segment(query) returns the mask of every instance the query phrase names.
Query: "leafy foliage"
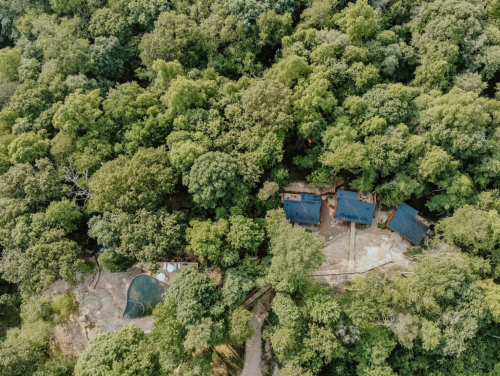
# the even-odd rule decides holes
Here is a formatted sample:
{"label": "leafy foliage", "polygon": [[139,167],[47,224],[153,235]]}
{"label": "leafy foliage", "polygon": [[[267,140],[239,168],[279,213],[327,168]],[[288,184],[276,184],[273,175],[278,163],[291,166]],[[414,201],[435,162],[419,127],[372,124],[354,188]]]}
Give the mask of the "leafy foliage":
{"label": "leafy foliage", "polygon": [[159,365],[153,349],[148,344],[143,330],[134,324],[128,324],[122,330],[95,336],[91,341],[88,347],[83,354],[79,357],[74,370],[75,374],[80,376],[89,375],[104,375],[112,373],[117,373],[127,375],[133,375],[139,373],[143,375],[156,375],[159,371]]}
{"label": "leafy foliage", "polygon": [[[265,330],[283,375],[482,375],[499,373],[498,280],[500,273],[500,7],[496,0],[355,0],[218,0],[44,0],[0,1],[0,184],[1,306],[6,326],[22,321],[21,327],[10,329],[0,347],[0,375],[104,375],[205,375],[211,374],[213,347],[223,344],[239,347],[252,333],[248,324],[250,312],[239,306],[251,291],[270,285],[276,294]],[[347,189],[376,195],[384,210],[408,202],[436,220],[435,233],[405,278],[391,268],[352,280],[351,291],[317,286],[311,275],[324,261],[321,238],[289,223],[281,209],[280,188],[300,177],[316,188],[329,187],[341,176]],[[98,264],[114,273],[124,271],[138,260],[155,272],[159,258],[186,257],[200,261],[199,270],[183,267],[154,314],[154,331],[147,337],[134,325],[96,338],[76,362],[48,347],[53,310],[46,298],[31,299],[61,278],[74,286],[93,263],[83,263],[87,251],[99,248]]]}

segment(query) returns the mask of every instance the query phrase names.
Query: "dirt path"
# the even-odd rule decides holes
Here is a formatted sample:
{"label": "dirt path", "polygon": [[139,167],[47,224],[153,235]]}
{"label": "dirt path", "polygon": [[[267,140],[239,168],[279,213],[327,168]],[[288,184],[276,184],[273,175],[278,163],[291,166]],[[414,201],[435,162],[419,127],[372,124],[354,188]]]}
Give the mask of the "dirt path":
{"label": "dirt path", "polygon": [[253,337],[246,341],[245,348],[245,357],[243,370],[240,376],[262,376],[261,366],[262,350],[262,328],[267,317],[271,304],[272,299],[274,296],[274,292],[270,290],[256,300],[253,304],[252,310],[253,316],[250,322],[250,325],[254,331]]}
{"label": "dirt path", "polygon": [[260,369],[261,353],[262,329],[265,319],[266,314],[255,314],[255,312],[250,322],[250,325],[254,331],[254,336],[250,339],[246,341],[245,350],[245,356],[244,367],[241,376],[262,376],[262,373]]}

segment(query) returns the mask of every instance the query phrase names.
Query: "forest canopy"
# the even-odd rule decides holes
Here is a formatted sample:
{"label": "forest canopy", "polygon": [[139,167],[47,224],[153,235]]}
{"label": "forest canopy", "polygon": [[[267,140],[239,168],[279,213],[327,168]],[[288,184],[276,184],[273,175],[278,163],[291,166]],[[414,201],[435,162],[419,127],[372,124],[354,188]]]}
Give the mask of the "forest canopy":
{"label": "forest canopy", "polygon": [[[254,333],[248,324],[252,313],[240,306],[248,293],[269,285],[276,292],[263,336],[270,342],[282,375],[432,376],[495,375],[500,373],[500,1],[489,0],[0,0],[0,311],[0,376],[91,375],[168,375],[174,370],[183,376],[209,375],[214,347],[226,344],[239,349]],[[279,190],[298,177],[321,189],[342,176],[348,189],[366,194],[376,192],[380,207],[388,210],[410,200],[436,221],[434,235],[416,254],[411,278],[394,271],[375,271],[354,279],[348,291],[318,284],[311,275],[324,261],[321,238],[289,223],[280,205]],[[154,329],[147,335],[135,324],[94,338],[78,359],[55,352],[49,342],[59,315],[43,292],[60,279],[76,287],[94,265],[118,273],[139,261],[155,272],[159,258],[189,255],[200,261],[200,270],[184,268],[153,312]]]}

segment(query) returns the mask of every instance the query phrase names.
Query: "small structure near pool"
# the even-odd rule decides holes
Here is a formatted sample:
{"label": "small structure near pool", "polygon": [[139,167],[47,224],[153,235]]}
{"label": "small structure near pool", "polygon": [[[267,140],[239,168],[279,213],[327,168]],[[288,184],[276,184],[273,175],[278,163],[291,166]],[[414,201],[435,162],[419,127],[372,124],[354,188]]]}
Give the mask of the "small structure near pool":
{"label": "small structure near pool", "polygon": [[148,314],[159,303],[163,301],[162,295],[168,290],[169,286],[165,282],[161,282],[155,278],[142,274],[135,277],[131,282],[127,292],[127,305],[123,315],[124,318],[139,318]]}
{"label": "small structure near pool", "polygon": [[372,225],[375,207],[375,195],[361,195],[356,192],[347,191],[338,189],[337,193],[336,202],[333,217],[338,220],[357,223],[367,225]]}
{"label": "small structure near pool", "polygon": [[403,203],[391,213],[387,222],[387,227],[396,232],[416,245],[420,245],[420,244],[430,228],[430,223],[418,215],[418,211],[408,205]]}

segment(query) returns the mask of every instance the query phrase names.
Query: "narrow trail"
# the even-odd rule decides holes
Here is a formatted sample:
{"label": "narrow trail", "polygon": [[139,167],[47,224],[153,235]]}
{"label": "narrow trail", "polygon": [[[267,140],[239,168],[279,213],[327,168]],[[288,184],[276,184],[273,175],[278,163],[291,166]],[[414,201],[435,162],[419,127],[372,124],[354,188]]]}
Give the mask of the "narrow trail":
{"label": "narrow trail", "polygon": [[244,366],[240,376],[263,376],[261,370],[262,348],[262,328],[269,311],[274,294],[272,290],[269,290],[255,301],[251,310],[253,314],[250,323],[250,325],[254,331],[253,337],[247,340],[245,346],[245,353]]}
{"label": "narrow trail", "polygon": [[265,320],[266,314],[258,314],[253,311],[253,316],[250,322],[250,325],[254,331],[253,337],[246,341],[245,347],[245,354],[244,367],[242,372],[240,376],[263,376],[260,368],[261,356],[262,328]]}

